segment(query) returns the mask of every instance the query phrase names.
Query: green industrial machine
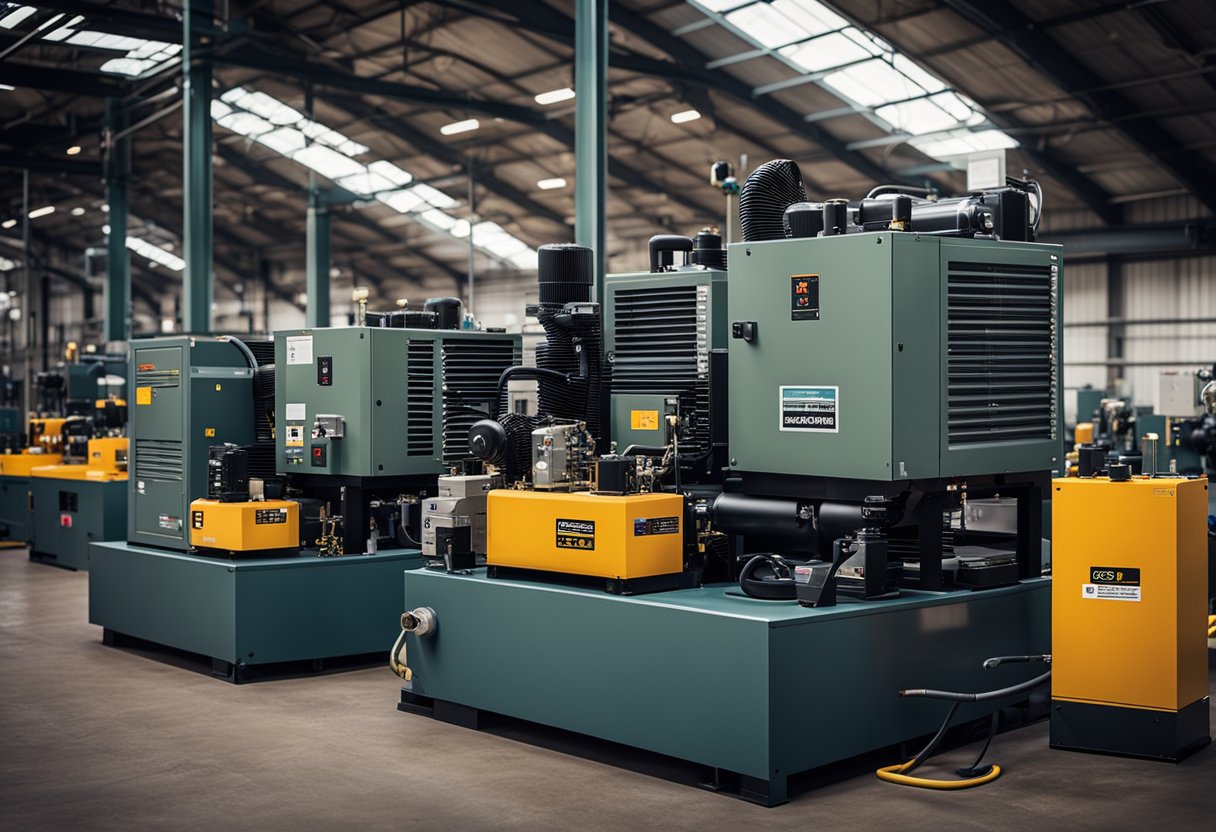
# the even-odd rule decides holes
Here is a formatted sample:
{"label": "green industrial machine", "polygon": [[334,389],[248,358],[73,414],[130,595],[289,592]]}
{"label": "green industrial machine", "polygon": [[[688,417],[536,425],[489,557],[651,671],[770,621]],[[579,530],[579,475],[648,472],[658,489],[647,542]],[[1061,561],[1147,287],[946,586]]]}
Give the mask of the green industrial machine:
{"label": "green industrial machine", "polygon": [[319,474],[346,477],[435,477],[467,455],[467,431],[474,421],[496,411],[499,375],[521,358],[521,339],[519,335],[460,330],[355,327],[347,328],[282,331],[275,335],[277,424],[283,425],[276,438],[276,466],[279,474]]}
{"label": "green industrial machine", "polygon": [[727,313],[727,271],[695,266],[676,270],[608,275],[605,280],[605,350],[610,373],[609,412],[610,436],[618,447],[667,445],[667,416],[680,415],[680,438],[685,480],[712,479],[726,464],[727,420],[725,390],[729,328]]}
{"label": "green industrial machine", "polygon": [[[1043,506],[1052,472],[1062,468],[1061,248],[1034,243],[1039,200],[1034,182],[938,202],[896,193],[883,200],[807,202],[796,164],[782,159],[757,168],[739,196],[745,241],[729,246],[727,278],[717,269],[680,269],[651,251],[651,273],[606,277],[603,315],[609,387],[604,403],[617,453],[590,458],[578,431],[598,421],[573,410],[595,402],[571,391],[571,340],[559,326],[548,326],[536,367],[541,414],[521,427],[511,413],[474,427],[470,441],[510,490],[488,492],[487,569],[405,572],[402,630],[389,664],[404,681],[398,709],[477,728],[484,713],[502,714],[675,757],[701,766],[705,786],[770,806],[786,801],[791,775],[916,739],[936,729],[941,711],[931,703],[900,700],[898,690],[920,685],[972,691],[1017,680],[1009,670],[982,671],[986,656],[1040,654],[1050,643],[1050,581],[1042,576]],[[540,295],[552,299],[549,319],[574,321],[590,304],[586,253],[555,245],[539,251]],[[707,415],[728,437],[721,470],[682,480],[689,427]],[[969,499],[1014,500],[1008,529],[970,530],[963,519]],[[649,565],[647,552],[682,552],[683,572]],[[546,522],[522,523],[503,507],[518,506]],[[620,521],[610,508],[637,507]],[[724,421],[710,403],[725,399]],[[726,347],[725,372],[714,364]]]}
{"label": "green industrial machine", "polygon": [[157,339],[131,345],[135,394],[131,420],[131,522],[127,542],[96,544],[90,548],[90,621],[101,626],[108,644],[135,638],[210,658],[213,674],[237,683],[281,671],[317,670],[382,652],[392,640],[400,573],[421,565],[422,497],[435,492],[438,476],[467,456],[467,427],[497,406],[499,375],[519,359],[520,336],[435,327],[439,316],[429,315],[430,329],[371,326],[279,332],[271,342],[245,344],[230,338]]}
{"label": "green industrial machine", "polygon": [[1056,469],[1062,458],[1058,421],[1062,406],[1058,360],[1060,249],[1054,246],[885,232],[746,244],[731,249],[730,320],[752,328],[753,338],[737,335],[730,344],[730,420],[750,427],[731,436],[732,467],[740,471],[882,481],[898,481]]}
{"label": "green industrial machine", "polygon": [[0,546],[19,546],[29,539],[32,523],[32,517],[30,509],[30,478],[26,476],[10,476],[0,473]]}
{"label": "green industrial machine", "polygon": [[257,360],[242,342],[223,337],[171,336],[131,342],[130,376],[133,393],[129,416],[129,467],[131,486],[128,537],[129,543],[186,551],[190,548],[187,523],[190,502],[207,494],[209,446],[226,443],[247,444],[254,439],[252,379]]}

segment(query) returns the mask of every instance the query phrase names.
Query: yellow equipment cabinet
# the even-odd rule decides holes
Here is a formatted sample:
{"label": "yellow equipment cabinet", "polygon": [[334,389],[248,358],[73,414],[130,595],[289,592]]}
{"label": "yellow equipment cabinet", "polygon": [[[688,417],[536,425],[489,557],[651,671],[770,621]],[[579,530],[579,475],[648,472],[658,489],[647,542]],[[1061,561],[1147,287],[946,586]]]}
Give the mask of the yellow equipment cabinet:
{"label": "yellow equipment cabinet", "polygon": [[1107,478],[1058,479],[1053,482],[1053,617],[1051,747],[1176,761],[1210,742],[1206,632],[1207,596],[1207,481],[1200,479],[1138,477],[1117,483]]}
{"label": "yellow equipment cabinet", "polygon": [[192,501],[190,508],[190,543],[198,550],[212,550],[230,554],[255,554],[278,553],[298,549],[300,545],[299,526],[299,504],[293,501],[279,500],[228,502],[206,499]]}
{"label": "yellow equipment cabinet", "polygon": [[488,493],[487,518],[487,563],[496,575],[501,570],[520,570],[607,579],[613,592],[648,591],[647,581],[677,575],[683,572],[683,499],[678,495],[657,493],[622,495],[520,491],[501,489]]}

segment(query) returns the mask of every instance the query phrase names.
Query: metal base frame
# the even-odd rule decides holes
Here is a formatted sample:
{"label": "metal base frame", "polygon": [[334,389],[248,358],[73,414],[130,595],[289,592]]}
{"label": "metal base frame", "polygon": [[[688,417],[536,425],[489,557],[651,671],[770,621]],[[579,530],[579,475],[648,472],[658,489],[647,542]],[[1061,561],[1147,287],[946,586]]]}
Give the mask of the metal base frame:
{"label": "metal base frame", "polygon": [[402,606],[398,582],[403,571],[423,565],[417,549],[327,558],[311,556],[241,560],[186,554],[115,542],[90,546],[89,622],[101,626],[110,639],[135,639],[211,661],[214,675],[235,682],[331,667],[339,660],[373,654],[384,660],[396,634]]}
{"label": "metal base frame", "polygon": [[[1039,655],[1050,645],[1050,579],[1034,579],[1012,587],[966,593],[905,592],[900,598],[866,602],[845,598],[834,608],[806,609],[793,602],[764,602],[742,596],[734,586],[719,585],[626,597],[590,589],[487,577],[482,570],[459,576],[422,570],[404,573],[405,608],[429,606],[437,616],[435,635],[406,641],[413,679],[404,687],[399,709],[477,728],[484,714],[495,714],[685,761],[702,767],[704,784],[771,807],[787,800],[789,777],[929,735],[941,724],[941,703],[899,698],[899,689],[915,687],[981,691],[1024,681],[1026,667],[1006,666],[983,672],[980,662],[991,655]],[[958,720],[977,719],[1012,701],[964,705]]]}

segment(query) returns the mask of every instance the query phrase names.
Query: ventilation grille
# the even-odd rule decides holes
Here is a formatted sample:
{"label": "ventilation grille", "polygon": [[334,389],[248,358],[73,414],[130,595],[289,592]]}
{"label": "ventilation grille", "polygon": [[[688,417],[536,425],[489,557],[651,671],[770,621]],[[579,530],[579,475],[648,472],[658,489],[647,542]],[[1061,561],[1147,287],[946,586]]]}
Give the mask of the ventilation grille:
{"label": "ventilation grille", "polygon": [[611,389],[613,393],[636,394],[679,395],[681,415],[690,429],[687,437],[681,435],[681,455],[700,456],[711,448],[709,373],[708,310],[708,286],[695,286],[617,290],[614,295],[615,321]]}
{"label": "ventilation grille", "polygon": [[137,480],[181,481],[183,477],[183,456],[181,441],[136,439],[134,443],[134,473]]}
{"label": "ventilation grille", "polygon": [[951,447],[982,443],[1056,439],[1058,370],[1056,362],[1056,267],[951,261],[948,274],[948,439]]}
{"label": "ventilation grille", "polygon": [[410,339],[407,348],[407,380],[406,435],[408,456],[432,456],[434,445],[433,422],[434,372],[434,341],[430,339]]}
{"label": "ventilation grille", "polygon": [[444,339],[442,346],[443,416],[442,458],[445,465],[452,465],[469,456],[468,431],[474,422],[497,414],[497,383],[503,371],[519,363],[520,357],[515,341],[511,339],[467,338]]}
{"label": "ventilation grille", "polygon": [[137,369],[136,376],[136,385],[142,387],[176,387],[180,385],[180,370],[174,369]]}

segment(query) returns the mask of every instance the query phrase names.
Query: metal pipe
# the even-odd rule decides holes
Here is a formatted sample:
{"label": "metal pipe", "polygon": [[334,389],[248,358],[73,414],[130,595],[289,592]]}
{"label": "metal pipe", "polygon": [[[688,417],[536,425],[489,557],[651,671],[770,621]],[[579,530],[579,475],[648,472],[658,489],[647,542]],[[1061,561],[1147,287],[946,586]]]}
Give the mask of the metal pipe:
{"label": "metal pipe", "polygon": [[170,115],[183,107],[184,102],[181,98],[159,111],[155,112],[117,133],[113,137],[115,141],[126,137],[136,132],[144,127],[148,126]]}
{"label": "metal pipe", "polygon": [[213,6],[211,0],[183,0],[183,167],[183,207],[184,251],[186,266],[183,284],[184,328],[187,332],[205,334],[212,330],[212,305],[214,297],[213,249],[212,137],[210,108],[212,69],[210,60],[198,54],[206,37],[199,32],[209,27]]}
{"label": "metal pipe", "polygon": [[575,146],[575,241],[592,249],[594,259],[595,299],[602,304],[604,299],[603,277],[606,259],[606,235],[605,212],[607,165],[607,122],[608,14],[607,0],[576,0],[575,29],[575,89],[576,93]]}

